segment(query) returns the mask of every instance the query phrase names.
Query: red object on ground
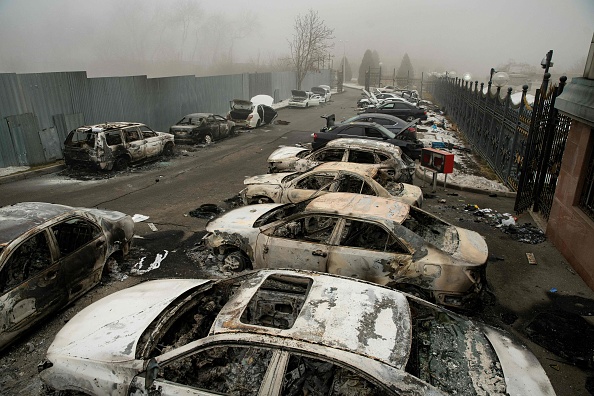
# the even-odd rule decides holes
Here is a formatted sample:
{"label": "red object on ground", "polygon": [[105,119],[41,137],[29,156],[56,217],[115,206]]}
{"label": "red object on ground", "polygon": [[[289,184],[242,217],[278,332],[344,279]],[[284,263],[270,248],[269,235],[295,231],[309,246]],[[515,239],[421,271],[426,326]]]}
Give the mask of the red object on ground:
{"label": "red object on ground", "polygon": [[452,173],[454,164],[454,154],[444,151],[436,149],[430,148],[423,148],[421,158],[421,166],[425,167],[439,173]]}

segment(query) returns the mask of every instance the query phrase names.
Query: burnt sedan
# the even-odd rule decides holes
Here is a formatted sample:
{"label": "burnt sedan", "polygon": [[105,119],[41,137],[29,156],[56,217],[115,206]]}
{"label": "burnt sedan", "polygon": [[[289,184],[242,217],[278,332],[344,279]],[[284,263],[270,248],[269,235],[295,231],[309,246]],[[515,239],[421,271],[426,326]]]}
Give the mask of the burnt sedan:
{"label": "burnt sedan", "polygon": [[227,268],[241,270],[248,268],[296,268],[321,271],[353,277],[413,292],[443,305],[458,307],[472,307],[483,287],[488,248],[482,236],[473,231],[454,226],[422,210],[393,199],[343,193],[332,193],[294,205],[266,204],[248,206],[232,210],[209,222],[206,228],[209,233],[204,238],[205,246],[217,254],[224,254]]}
{"label": "burnt sedan", "polygon": [[248,178],[243,181],[246,186],[240,193],[242,200],[245,204],[277,202],[281,203],[298,202],[331,192],[345,192],[384,197],[396,198],[408,204],[421,207],[423,200],[423,195],[421,190],[418,186],[394,181],[394,177],[390,168],[385,168],[380,164],[363,164],[344,162],[326,162],[307,172],[285,172],[260,175]]}
{"label": "burnt sedan", "polygon": [[217,140],[221,140],[234,134],[235,123],[219,115],[208,113],[194,113],[187,115],[174,125],[170,127],[170,131],[175,137],[176,144],[197,144],[199,143],[210,144]]}
{"label": "burnt sedan", "polygon": [[57,335],[47,352],[47,359],[39,366],[41,379],[50,388],[96,395],[232,395],[237,396],[300,395],[367,396],[510,395],[555,396],[550,382],[535,356],[511,336],[495,328],[472,321],[411,296],[366,282],[307,271],[272,271],[268,270],[217,280],[185,279],[151,281],[117,292],[94,303],[72,318]]}
{"label": "burnt sedan", "polygon": [[416,166],[411,159],[401,152],[400,148],[387,142],[353,138],[340,138],[329,142],[325,147],[313,152],[307,148],[296,146],[281,146],[268,157],[268,169],[270,173],[293,171],[305,172],[325,162],[346,162],[370,164],[378,164],[390,171],[396,181],[411,182]]}
{"label": "burnt sedan", "polygon": [[[356,138],[383,141],[387,142],[399,147],[403,153],[414,160],[420,159],[423,143],[416,138],[416,128],[413,122],[406,124],[401,128],[396,127],[397,131],[390,130],[387,126],[374,122],[362,122],[369,120],[368,114],[363,114],[361,119],[357,119],[352,122],[347,122],[334,126],[327,127],[317,132],[310,134],[313,140],[312,144],[312,148],[316,150],[322,147],[332,140],[340,138]],[[333,124],[333,120],[326,124]],[[326,117],[333,117],[331,115]]]}
{"label": "burnt sedan", "polygon": [[418,107],[413,104],[401,101],[389,101],[373,107],[366,108],[363,113],[380,113],[392,115],[403,119],[407,121],[411,121],[418,118],[422,120],[427,120],[427,113],[424,107]]}
{"label": "burnt sedan", "polygon": [[48,203],[26,202],[0,208],[0,349],[5,347],[27,329],[81,296],[99,282],[107,262],[128,254],[134,232],[134,223],[130,217],[120,212],[95,209],[78,208]]}

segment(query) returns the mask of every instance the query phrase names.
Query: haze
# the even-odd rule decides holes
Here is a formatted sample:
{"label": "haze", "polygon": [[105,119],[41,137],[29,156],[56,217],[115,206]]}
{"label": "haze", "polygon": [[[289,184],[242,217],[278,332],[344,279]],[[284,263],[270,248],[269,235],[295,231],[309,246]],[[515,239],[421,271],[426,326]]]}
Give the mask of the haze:
{"label": "haze", "polygon": [[408,53],[416,74],[423,72],[454,70],[459,74],[470,72],[474,79],[484,80],[491,68],[511,61],[538,66],[548,50],[553,49],[554,72],[581,75],[594,29],[594,0],[492,0],[380,0],[372,1],[330,0],[302,0],[295,2],[276,0],[243,1],[141,0],[97,0],[92,2],[76,0],[0,0],[0,71],[21,73],[83,70],[90,76],[139,75],[146,74],[152,77],[172,75],[267,71],[272,68],[280,69],[289,52],[287,41],[292,37],[295,16],[313,8],[334,32],[334,46],[328,64],[336,67],[344,52],[355,74],[366,49],[376,50],[388,74],[398,67],[404,54]]}

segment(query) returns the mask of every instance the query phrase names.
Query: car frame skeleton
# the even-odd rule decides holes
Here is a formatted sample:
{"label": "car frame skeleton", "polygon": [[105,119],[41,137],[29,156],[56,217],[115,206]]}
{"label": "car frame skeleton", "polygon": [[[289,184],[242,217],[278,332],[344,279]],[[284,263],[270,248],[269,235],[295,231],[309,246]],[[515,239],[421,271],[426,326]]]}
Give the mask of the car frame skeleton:
{"label": "car frame skeleton", "polygon": [[436,396],[454,393],[461,395],[517,395],[553,396],[554,392],[540,364],[525,347],[500,330],[469,320],[412,296],[366,282],[307,271],[265,270],[220,280],[161,280],[148,282],[115,293],[96,302],[71,319],[57,335],[39,369],[42,380],[52,389],[73,390],[98,395],[196,395],[225,394],[250,396],[311,394]]}
{"label": "car frame skeleton", "polygon": [[157,158],[161,155],[174,155],[174,134],[158,132],[141,123],[125,122],[108,122],[108,123],[79,127],[70,132],[65,140],[63,153],[66,165],[71,166],[80,166],[89,167],[101,170],[122,170],[127,168],[129,164],[141,162]]}
{"label": "car frame skeleton", "polygon": [[224,268],[238,271],[250,268],[297,268],[350,276],[416,293],[443,305],[462,308],[473,307],[484,286],[488,248],[485,241],[478,233],[449,224],[426,212],[393,199],[346,193],[330,193],[298,204],[263,204],[234,209],[210,221],[206,228],[208,232],[203,239],[204,245],[214,253],[224,255]]}
{"label": "car frame skeleton", "polygon": [[107,262],[115,257],[122,257],[128,253],[134,232],[134,223],[130,217],[120,212],[95,209],[78,208],[47,203],[27,202],[0,208],[0,349],[4,348],[19,335],[48,315],[75,300],[99,282]]}

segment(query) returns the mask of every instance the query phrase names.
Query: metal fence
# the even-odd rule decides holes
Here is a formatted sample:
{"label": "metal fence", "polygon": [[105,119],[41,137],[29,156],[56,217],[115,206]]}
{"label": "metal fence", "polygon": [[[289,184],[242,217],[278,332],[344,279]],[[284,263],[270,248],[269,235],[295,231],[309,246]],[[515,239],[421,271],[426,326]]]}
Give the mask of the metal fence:
{"label": "metal fence", "polygon": [[512,99],[512,88],[508,88],[506,94],[502,96],[501,87],[493,88],[490,81],[485,89],[484,83],[470,82],[455,78],[439,78],[429,85],[434,99],[455,123],[476,152],[484,159],[507,186],[517,192],[516,211],[521,212],[531,208],[542,213],[543,217],[548,218],[569,127],[569,120],[554,109],[554,100],[562,91],[566,78],[562,76],[559,84],[549,85],[550,73],[545,73],[541,89],[537,90],[534,103],[529,103],[526,98],[528,86],[524,84],[520,100],[515,103]]}
{"label": "metal fence", "polygon": [[[63,142],[68,132],[78,126],[113,121],[143,122],[156,130],[165,131],[185,115],[194,112],[211,112],[225,116],[229,108],[229,101],[236,98],[248,99],[258,94],[268,94],[278,102],[290,97],[292,89],[296,89],[296,73],[290,72],[255,73],[204,77],[182,76],[155,78],[140,76],[88,78],[85,72],[57,72],[25,74],[0,73],[0,167],[17,166],[32,166],[54,161],[62,157]],[[308,74],[301,85],[308,88],[322,84],[330,85],[333,77],[331,69]]]}

